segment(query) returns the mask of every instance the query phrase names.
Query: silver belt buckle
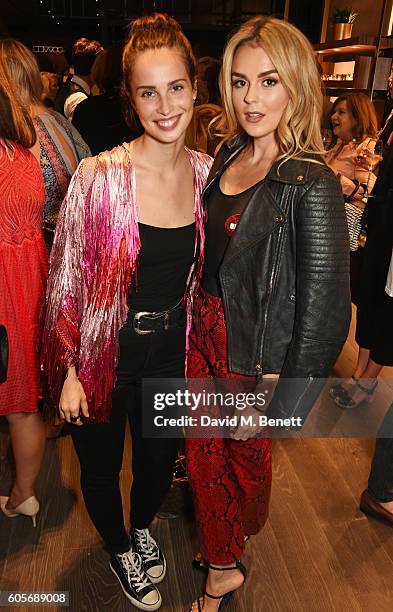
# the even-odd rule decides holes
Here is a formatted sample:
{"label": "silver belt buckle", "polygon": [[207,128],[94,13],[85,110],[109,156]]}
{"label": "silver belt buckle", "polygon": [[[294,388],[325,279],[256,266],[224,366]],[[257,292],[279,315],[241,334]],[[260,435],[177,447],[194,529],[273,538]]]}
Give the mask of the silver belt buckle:
{"label": "silver belt buckle", "polygon": [[144,311],[140,311],[135,314],[133,320],[133,327],[135,332],[140,335],[144,335],[154,333],[155,330],[141,330],[139,327],[140,318],[143,316],[155,314],[150,312]]}

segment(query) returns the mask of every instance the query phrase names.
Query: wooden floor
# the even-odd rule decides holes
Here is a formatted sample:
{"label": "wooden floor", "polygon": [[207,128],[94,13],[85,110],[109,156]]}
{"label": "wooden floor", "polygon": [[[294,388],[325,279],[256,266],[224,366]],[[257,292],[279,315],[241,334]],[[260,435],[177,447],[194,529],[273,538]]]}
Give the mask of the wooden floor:
{"label": "wooden floor", "polygon": [[[273,489],[269,520],[263,531],[248,542],[244,561],[249,570],[248,582],[236,595],[226,609],[240,612],[281,611],[345,611],[389,612],[393,611],[393,528],[366,518],[358,509],[359,495],[366,485],[373,448],[373,439],[308,439],[274,441]],[[88,519],[79,488],[77,464],[70,437],[48,441],[43,469],[37,488],[42,507],[36,530],[27,518],[8,519],[0,515],[0,586],[2,590],[29,591],[70,591],[70,610],[77,612],[121,612],[132,608],[119,589],[108,567],[108,559]],[[153,531],[165,551],[168,561],[168,574],[160,589],[163,597],[162,610],[166,612],[188,611],[194,596],[202,590],[202,577],[191,569],[190,561],[195,544],[194,526],[184,518],[170,521],[155,521]],[[3,432],[0,438],[0,493],[7,494],[11,478],[11,464],[7,446],[7,435]],[[338,375],[350,374],[357,353],[352,332],[336,367]],[[386,407],[393,396],[393,372],[391,368],[384,371],[379,390],[380,400]],[[129,485],[128,470],[122,469],[122,489],[126,501]],[[130,449],[127,443],[123,467],[129,465]],[[129,510],[125,503],[125,516]]]}

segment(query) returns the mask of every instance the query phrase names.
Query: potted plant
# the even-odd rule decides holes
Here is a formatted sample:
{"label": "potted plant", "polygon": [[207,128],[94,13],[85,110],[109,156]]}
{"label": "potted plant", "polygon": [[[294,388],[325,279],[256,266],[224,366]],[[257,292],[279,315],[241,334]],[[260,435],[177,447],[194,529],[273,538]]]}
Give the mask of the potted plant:
{"label": "potted plant", "polygon": [[350,38],[352,34],[353,23],[355,22],[359,14],[353,11],[352,7],[347,7],[342,9],[336,8],[333,14],[333,21],[335,25],[334,30],[334,40],[340,40]]}

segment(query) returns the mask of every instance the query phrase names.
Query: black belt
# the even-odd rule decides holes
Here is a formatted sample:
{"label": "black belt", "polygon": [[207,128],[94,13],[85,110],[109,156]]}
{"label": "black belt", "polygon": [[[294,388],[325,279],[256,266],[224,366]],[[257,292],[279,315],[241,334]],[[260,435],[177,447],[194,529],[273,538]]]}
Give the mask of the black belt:
{"label": "black belt", "polygon": [[150,333],[166,331],[173,327],[186,322],[185,306],[181,303],[168,310],[157,312],[140,311],[138,312],[131,310],[129,311],[128,320],[132,325],[135,332],[140,335],[150,334]]}

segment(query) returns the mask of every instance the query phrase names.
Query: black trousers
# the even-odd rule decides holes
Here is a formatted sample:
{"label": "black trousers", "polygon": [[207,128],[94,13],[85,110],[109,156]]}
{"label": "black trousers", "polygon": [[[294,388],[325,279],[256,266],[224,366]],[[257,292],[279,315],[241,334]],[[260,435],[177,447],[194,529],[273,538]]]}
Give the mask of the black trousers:
{"label": "black trousers", "polygon": [[374,456],[372,462],[371,470],[368,483],[368,492],[377,500],[383,502],[388,502],[393,501],[393,404],[392,404],[383,421],[378,434]]}
{"label": "black trousers", "polygon": [[350,281],[351,301],[356,305],[358,305],[358,301],[359,281],[360,280],[363,263],[364,255],[364,248],[360,248],[356,251],[350,251]]}
{"label": "black trousers", "polygon": [[142,529],[148,527],[171,485],[174,463],[179,445],[179,439],[151,439],[142,437],[142,415],[141,388],[142,378],[184,378],[185,340],[185,323],[181,323],[169,330],[145,335],[137,335],[129,321],[119,333],[120,355],[117,371],[117,382],[112,395],[113,401],[110,422],[102,424],[88,423],[80,427],[72,426],[71,433],[81,468],[81,486],[87,510],[93,523],[111,553],[120,553],[129,550],[129,538],[124,525],[122,502],[119,484],[119,474],[122,464],[126,421],[128,417],[132,438],[132,475],[130,523],[132,527]]}

